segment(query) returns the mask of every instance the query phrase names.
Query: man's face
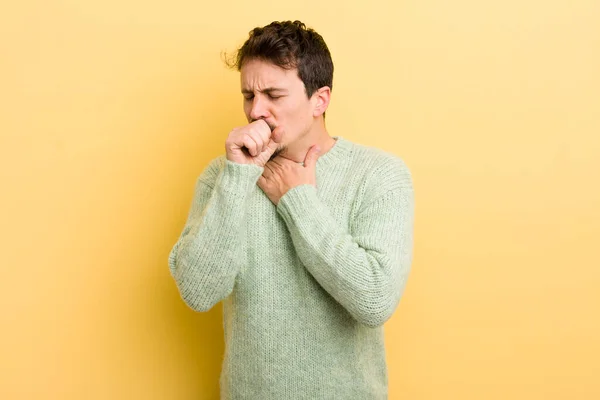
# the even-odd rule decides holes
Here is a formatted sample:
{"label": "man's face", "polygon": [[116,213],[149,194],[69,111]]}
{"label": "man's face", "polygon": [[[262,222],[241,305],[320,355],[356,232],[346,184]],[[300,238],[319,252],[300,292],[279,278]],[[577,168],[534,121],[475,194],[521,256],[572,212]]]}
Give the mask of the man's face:
{"label": "man's face", "polygon": [[276,127],[282,127],[284,131],[279,151],[309,132],[314,121],[315,98],[307,98],[304,84],[298,76],[297,69],[286,70],[266,61],[252,59],[245,62],[241,69],[241,87],[244,98],[244,111],[249,123],[259,119],[264,119],[272,129]]}

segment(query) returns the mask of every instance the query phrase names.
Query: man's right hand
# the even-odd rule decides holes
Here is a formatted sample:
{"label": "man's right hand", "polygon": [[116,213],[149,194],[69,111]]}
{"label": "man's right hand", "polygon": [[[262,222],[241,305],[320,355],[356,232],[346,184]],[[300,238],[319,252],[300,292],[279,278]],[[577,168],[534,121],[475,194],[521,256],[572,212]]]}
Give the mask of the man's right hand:
{"label": "man's right hand", "polygon": [[253,164],[262,167],[264,167],[281,142],[283,130],[278,127],[272,131],[268,124],[264,120],[260,119],[253,122],[245,126],[233,129],[230,133],[225,143],[226,151],[226,158],[233,162],[243,164]]}

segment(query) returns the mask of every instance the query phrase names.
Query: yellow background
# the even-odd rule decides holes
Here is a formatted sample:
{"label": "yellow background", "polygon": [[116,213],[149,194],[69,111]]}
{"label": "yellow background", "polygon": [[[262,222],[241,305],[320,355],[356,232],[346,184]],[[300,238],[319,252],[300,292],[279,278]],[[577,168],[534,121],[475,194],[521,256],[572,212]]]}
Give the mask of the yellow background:
{"label": "yellow background", "polygon": [[219,54],[242,44],[251,28],[279,19],[301,19],[324,35],[336,66],[332,102],[327,118],[329,133],[389,150],[403,157],[413,171],[416,193],[415,258],[405,297],[386,329],[391,399],[600,399],[600,3],[596,1],[444,1],[250,1],[67,0],[3,2],[0,13],[1,257],[0,399],[216,399],[222,350],[221,306],[201,315],[190,310],[182,303],[168,272],[167,255],[183,227],[196,178],[211,159],[223,153],[228,130],[244,123],[238,73],[224,67]]}

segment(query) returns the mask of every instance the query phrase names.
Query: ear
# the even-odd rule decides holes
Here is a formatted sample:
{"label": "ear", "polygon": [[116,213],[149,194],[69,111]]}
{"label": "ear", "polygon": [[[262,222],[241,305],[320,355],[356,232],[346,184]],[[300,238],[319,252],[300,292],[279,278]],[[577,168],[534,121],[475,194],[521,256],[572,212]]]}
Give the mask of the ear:
{"label": "ear", "polygon": [[315,104],[313,112],[313,116],[316,117],[323,115],[327,109],[330,101],[331,95],[331,89],[327,85],[316,90],[312,97],[314,98]]}

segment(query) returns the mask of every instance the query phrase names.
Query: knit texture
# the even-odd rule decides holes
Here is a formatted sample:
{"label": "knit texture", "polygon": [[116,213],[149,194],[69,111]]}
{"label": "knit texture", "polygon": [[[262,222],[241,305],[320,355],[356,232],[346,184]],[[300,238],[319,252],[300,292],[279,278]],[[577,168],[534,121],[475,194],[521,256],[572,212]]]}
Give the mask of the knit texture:
{"label": "knit texture", "polygon": [[169,256],[170,270],[183,300],[194,310],[206,311],[222,300],[225,346],[220,382],[221,400],[354,400],[387,399],[388,379],[382,326],[393,314],[404,290],[412,259],[414,207],[414,196],[410,171],[399,157],[379,149],[355,143],[335,135],[336,144],[317,160],[316,187],[308,184],[298,186],[285,193],[276,207],[258,186],[257,182],[263,171],[262,167],[234,163],[221,156],[213,160],[197,180],[193,201],[185,227]]}

